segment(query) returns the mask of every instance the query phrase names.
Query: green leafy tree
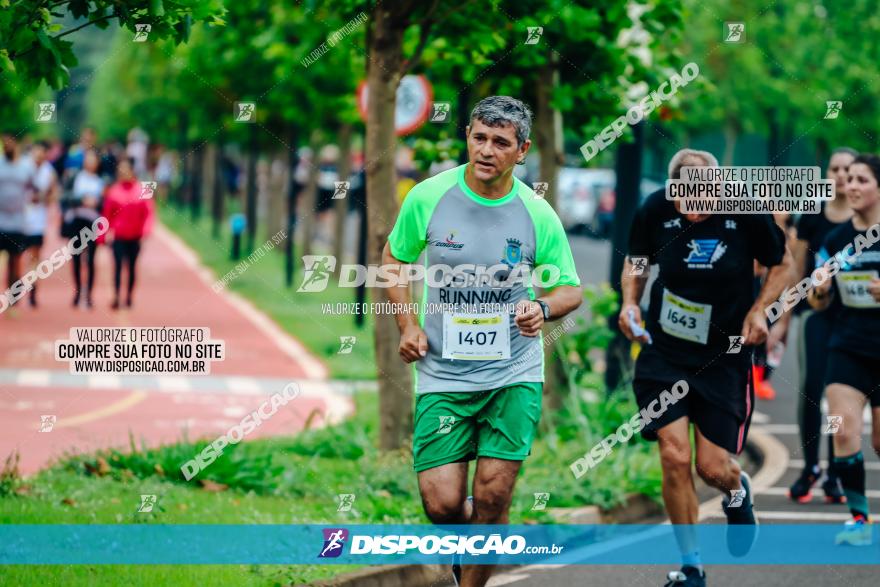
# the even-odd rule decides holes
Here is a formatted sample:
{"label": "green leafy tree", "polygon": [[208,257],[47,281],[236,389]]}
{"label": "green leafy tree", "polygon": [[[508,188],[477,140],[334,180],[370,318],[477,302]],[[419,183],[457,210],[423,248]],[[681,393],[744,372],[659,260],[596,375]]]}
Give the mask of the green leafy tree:
{"label": "green leafy tree", "polygon": [[[871,91],[877,84],[876,64],[880,54],[880,48],[875,41],[880,24],[875,1],[857,0],[842,5],[831,2],[804,3],[793,0],[781,0],[769,6],[759,0],[707,1],[687,0],[686,20],[691,33],[681,48],[686,55],[691,55],[701,65],[701,77],[706,83],[704,93],[686,92],[682,106],[685,115],[678,127],[685,133],[672,131],[683,139],[714,129],[723,129],[726,148],[721,158],[725,164],[733,164],[738,138],[745,133],[762,134],[768,141],[766,161],[775,164],[791,164],[791,152],[797,143],[804,143],[816,153],[816,161],[823,164],[831,147],[846,143],[860,149],[876,148],[876,121],[879,111]],[[744,22],[745,37],[742,43],[725,43],[724,38],[726,22]],[[843,101],[843,107],[837,119],[825,119],[826,101]]]}
{"label": "green leafy tree", "polygon": [[[76,64],[72,42],[64,38],[72,33],[90,26],[105,28],[114,20],[134,34],[142,25],[150,25],[148,36],[157,39],[169,38],[178,43],[186,41],[189,37],[192,24],[199,21],[220,22],[223,11],[223,0],[176,0],[172,2],[153,0],[146,2],[130,0],[0,0],[0,73],[7,74],[13,73],[20,79],[35,85],[44,80],[54,89],[60,89],[69,79],[68,68]],[[68,14],[85,22],[64,30],[59,20]]]}

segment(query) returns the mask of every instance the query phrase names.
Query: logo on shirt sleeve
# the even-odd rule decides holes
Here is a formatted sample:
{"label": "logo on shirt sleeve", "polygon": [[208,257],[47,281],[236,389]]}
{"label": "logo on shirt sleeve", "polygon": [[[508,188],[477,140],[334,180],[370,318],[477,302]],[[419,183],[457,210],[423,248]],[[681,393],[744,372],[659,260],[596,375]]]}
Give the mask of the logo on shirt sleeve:
{"label": "logo on shirt sleeve", "polygon": [[688,265],[689,268],[705,269],[712,269],[713,265],[725,252],[727,247],[718,239],[692,239],[688,245],[690,251],[688,255],[684,260]]}

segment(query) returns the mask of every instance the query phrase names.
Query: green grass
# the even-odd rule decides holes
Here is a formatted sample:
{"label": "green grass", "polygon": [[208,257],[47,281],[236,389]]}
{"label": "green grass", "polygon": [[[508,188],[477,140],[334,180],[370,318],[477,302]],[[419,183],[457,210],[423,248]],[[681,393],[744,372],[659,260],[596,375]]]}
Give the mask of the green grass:
{"label": "green grass", "polygon": [[[356,396],[357,410],[353,418],[335,427],[305,431],[294,437],[279,437],[239,443],[197,477],[228,486],[224,491],[208,491],[183,480],[178,467],[203,447],[205,442],[186,442],[147,450],[105,451],[91,455],[72,456],[24,481],[0,474],[0,523],[35,524],[145,523],[180,524],[429,523],[423,513],[409,448],[388,454],[377,451],[377,395],[367,392]],[[628,493],[641,492],[659,498],[659,465],[652,447],[637,439],[615,450],[596,470],[575,481],[567,466],[635,410],[631,401],[617,399],[599,404],[572,399],[560,412],[545,415],[553,425],[538,438],[519,478],[509,522],[552,522],[547,512],[531,512],[535,492],[550,492],[550,508],[594,504],[608,508],[620,503]],[[73,566],[13,566],[4,568],[5,584],[128,585],[193,584],[267,586],[308,583],[356,568],[333,565],[270,565],[180,566],[81,565]],[[349,492],[357,496],[351,512],[337,512],[336,495]],[[141,494],[156,494],[157,504],[152,513],[137,513]]]}
{"label": "green grass", "polygon": [[[356,328],[352,315],[322,314],[322,303],[354,302],[355,289],[349,288],[338,288],[331,279],[325,291],[318,293],[296,292],[303,279],[303,266],[299,252],[295,251],[295,269],[294,286],[288,289],[284,283],[284,265],[283,244],[275,245],[270,239],[271,235],[258,234],[254,246],[274,247],[264,255],[243,266],[241,272],[235,268],[250,254],[245,250],[240,261],[230,260],[231,240],[229,222],[224,222],[219,240],[212,237],[210,221],[206,215],[194,223],[188,212],[167,204],[158,211],[164,225],[196,252],[203,264],[212,270],[218,280],[229,274],[233,278],[227,281],[226,288],[243,296],[268,315],[283,329],[299,340],[315,355],[327,365],[333,379],[376,379],[376,371],[373,338],[373,322],[368,314],[362,328]],[[350,354],[339,355],[340,336],[354,336],[358,339]]]}

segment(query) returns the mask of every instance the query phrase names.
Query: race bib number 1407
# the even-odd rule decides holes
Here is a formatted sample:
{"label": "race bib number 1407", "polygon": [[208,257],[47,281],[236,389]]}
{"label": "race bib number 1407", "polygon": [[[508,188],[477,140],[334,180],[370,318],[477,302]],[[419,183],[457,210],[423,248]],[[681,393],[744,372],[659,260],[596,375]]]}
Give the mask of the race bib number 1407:
{"label": "race bib number 1407", "polygon": [[498,360],[510,358],[510,316],[502,313],[494,314],[474,314],[446,313],[443,317],[443,358],[447,359],[470,360]]}

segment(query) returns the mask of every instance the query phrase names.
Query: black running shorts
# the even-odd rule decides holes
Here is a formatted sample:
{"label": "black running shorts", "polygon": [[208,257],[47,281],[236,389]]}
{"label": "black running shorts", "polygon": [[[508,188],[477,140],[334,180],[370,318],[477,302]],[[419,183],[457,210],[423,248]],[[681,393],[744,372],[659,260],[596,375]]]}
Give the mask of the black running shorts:
{"label": "black running shorts", "polygon": [[0,232],[0,251],[6,251],[14,255],[22,253],[25,249],[25,237],[22,233],[16,232]]}
{"label": "black running shorts", "polygon": [[827,385],[835,383],[851,386],[867,396],[873,409],[880,406],[880,361],[875,359],[847,352],[840,349],[830,349],[827,357],[825,381]]}
{"label": "black running shorts", "polygon": [[[741,355],[722,357],[714,362],[700,367],[687,367],[675,364],[649,347],[642,349],[636,363],[633,387],[640,410],[648,409],[647,414],[653,417],[640,433],[647,440],[657,440],[657,430],[685,416],[696,426],[704,437],[733,454],[739,454],[744,448],[755,400],[749,349],[743,349]],[[662,414],[658,413],[658,402],[661,392],[671,390],[673,385],[680,380],[686,381],[688,393],[674,404],[668,404]]]}

